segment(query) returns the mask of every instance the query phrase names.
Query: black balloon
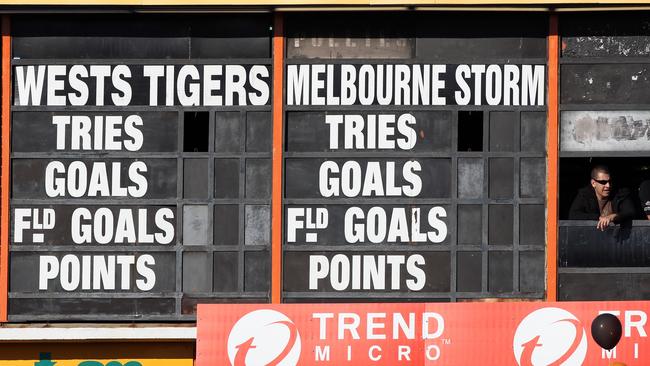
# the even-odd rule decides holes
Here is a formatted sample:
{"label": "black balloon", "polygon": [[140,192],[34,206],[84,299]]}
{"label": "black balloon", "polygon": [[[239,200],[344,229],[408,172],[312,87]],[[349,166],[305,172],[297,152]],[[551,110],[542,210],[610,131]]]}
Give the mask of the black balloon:
{"label": "black balloon", "polygon": [[620,320],[614,314],[604,313],[597,316],[593,321],[591,327],[591,334],[594,341],[604,349],[609,350],[613,349],[618,343],[622,334],[622,326]]}

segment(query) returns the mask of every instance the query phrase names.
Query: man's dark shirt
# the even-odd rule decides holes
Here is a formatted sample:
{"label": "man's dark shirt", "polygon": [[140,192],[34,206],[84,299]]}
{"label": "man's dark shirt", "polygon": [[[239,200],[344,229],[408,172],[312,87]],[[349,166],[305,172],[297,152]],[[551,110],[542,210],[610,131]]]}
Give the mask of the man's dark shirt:
{"label": "man's dark shirt", "polygon": [[[598,220],[600,216],[600,210],[594,188],[591,186],[587,186],[580,189],[577,195],[573,201],[569,213],[569,219],[576,220]],[[612,211],[618,215],[613,222],[619,223],[623,221],[635,219],[636,211],[634,203],[630,196],[630,191],[624,188],[609,193],[612,198]]]}

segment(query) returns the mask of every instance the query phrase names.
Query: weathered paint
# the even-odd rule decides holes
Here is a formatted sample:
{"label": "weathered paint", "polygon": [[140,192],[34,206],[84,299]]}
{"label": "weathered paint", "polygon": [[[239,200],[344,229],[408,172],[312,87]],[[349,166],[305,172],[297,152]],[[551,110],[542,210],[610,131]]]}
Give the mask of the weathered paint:
{"label": "weathered paint", "polygon": [[650,149],[650,112],[638,110],[623,110],[621,111],[564,111],[561,115],[561,151],[642,151]]}

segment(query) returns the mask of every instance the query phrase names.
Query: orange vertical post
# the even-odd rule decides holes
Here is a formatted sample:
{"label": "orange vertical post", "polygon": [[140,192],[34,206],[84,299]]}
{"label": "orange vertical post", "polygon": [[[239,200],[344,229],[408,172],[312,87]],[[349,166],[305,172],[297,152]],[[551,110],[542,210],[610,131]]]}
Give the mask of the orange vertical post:
{"label": "orange vertical post", "polygon": [[1,21],[2,43],[2,90],[1,98],[2,102],[1,109],[1,143],[0,188],[0,322],[7,322],[8,298],[9,228],[10,222],[9,218],[10,166],[10,124],[11,70],[11,51],[10,18],[8,15],[3,15]]}
{"label": "orange vertical post", "polygon": [[547,160],[548,171],[547,182],[547,227],[546,234],[547,240],[546,291],[546,301],[557,301],[557,285],[558,221],[558,152],[559,148],[558,131],[559,101],[558,97],[559,81],[559,37],[558,14],[551,14],[549,23],[548,46],[548,100],[547,111],[548,115]]}
{"label": "orange vertical post", "polygon": [[283,125],[283,91],[284,47],[283,17],[281,13],[276,13],[274,17],[273,52],[273,83],[272,106],[273,128],[272,177],[272,251],[271,249],[272,264],[271,299],[272,303],[280,303],[282,290],[282,191]]}

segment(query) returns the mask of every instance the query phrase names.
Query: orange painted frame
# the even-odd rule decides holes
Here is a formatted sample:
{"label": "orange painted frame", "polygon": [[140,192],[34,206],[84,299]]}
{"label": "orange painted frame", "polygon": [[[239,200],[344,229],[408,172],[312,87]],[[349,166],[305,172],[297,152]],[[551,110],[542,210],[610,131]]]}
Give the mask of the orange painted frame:
{"label": "orange painted frame", "polygon": [[2,109],[1,116],[2,146],[1,150],[0,181],[0,293],[0,322],[7,322],[8,298],[9,228],[10,223],[9,216],[10,172],[10,112],[11,80],[11,51],[10,18],[8,15],[3,15],[1,21],[2,43],[2,92],[1,97]]}
{"label": "orange painted frame", "polygon": [[558,105],[559,75],[559,30],[557,14],[550,14],[548,40],[548,100],[547,111],[548,115],[547,160],[548,169],[547,184],[547,229],[546,233],[547,239],[546,256],[546,301],[557,301],[557,258],[558,226],[558,121],[559,109]]}
{"label": "orange painted frame", "polygon": [[271,303],[280,303],[282,291],[282,181],[283,167],[282,163],[283,141],[283,84],[284,54],[284,40],[283,17],[281,13],[275,13],[274,18],[273,53],[273,92],[272,103],[273,131],[273,150],[272,157],[273,161],[272,176],[272,243],[271,254],[272,260]]}

